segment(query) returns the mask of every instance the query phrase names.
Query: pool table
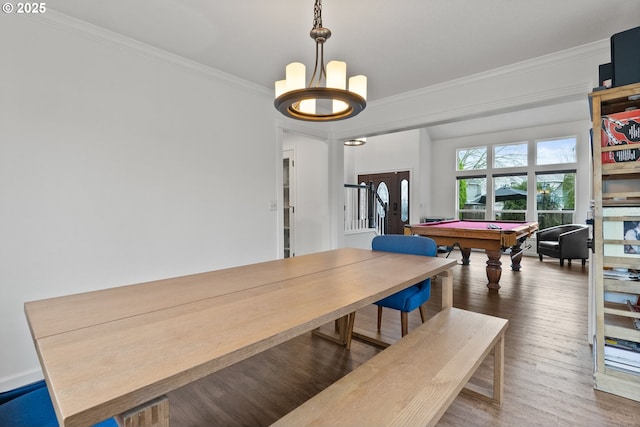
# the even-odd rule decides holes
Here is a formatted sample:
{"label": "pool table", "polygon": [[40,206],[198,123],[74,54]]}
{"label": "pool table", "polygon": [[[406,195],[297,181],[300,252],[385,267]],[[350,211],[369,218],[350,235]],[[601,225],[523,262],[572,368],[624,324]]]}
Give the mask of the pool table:
{"label": "pool table", "polygon": [[502,270],[500,258],[503,250],[511,248],[512,270],[519,271],[523,250],[522,243],[538,229],[538,222],[502,221],[464,220],[446,220],[448,221],[431,222],[405,226],[405,235],[421,235],[434,239],[439,246],[458,246],[462,254],[462,265],[468,265],[471,248],[484,249],[488,258],[486,272],[489,283],[487,285],[489,289],[496,290],[500,288],[499,282]]}

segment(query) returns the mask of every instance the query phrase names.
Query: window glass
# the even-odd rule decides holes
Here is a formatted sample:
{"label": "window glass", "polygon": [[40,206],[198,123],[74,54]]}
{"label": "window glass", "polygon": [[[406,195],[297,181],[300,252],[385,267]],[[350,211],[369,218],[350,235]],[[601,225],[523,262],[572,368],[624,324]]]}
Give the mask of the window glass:
{"label": "window glass", "polygon": [[569,138],[539,141],[536,144],[536,165],[544,165],[570,163],[574,163],[577,161],[576,152],[576,138],[574,137]]}
{"label": "window glass", "polygon": [[404,178],[401,182],[401,221],[407,222],[409,218],[409,182]]}
{"label": "window glass", "polygon": [[457,171],[487,169],[487,147],[477,147],[475,148],[461,149],[457,150]]}
{"label": "window glass", "polygon": [[[389,199],[389,193],[387,185],[383,182],[381,182],[378,187],[377,192],[377,193],[380,197],[380,198],[388,207]],[[379,216],[381,217],[385,217],[385,210],[383,205],[378,201],[376,203]]]}
{"label": "window glass", "polygon": [[526,221],[526,212],[506,212],[502,211],[504,212],[495,212],[495,220],[502,221],[522,221],[522,222]]}
{"label": "window glass", "polygon": [[502,145],[498,145],[494,146],[494,158],[493,160],[495,168],[518,167],[527,166],[528,162],[528,145],[525,141],[525,143]]}
{"label": "window glass", "polygon": [[536,207],[538,214],[538,221],[541,229],[547,228],[552,226],[571,223],[573,222],[573,213],[575,209],[575,197],[576,175],[575,171],[570,171],[566,172],[542,174],[536,174]]}
{"label": "window glass", "polygon": [[527,175],[510,175],[506,176],[494,177],[494,210],[496,219],[505,220],[522,220],[526,217],[527,203]]}
{"label": "window glass", "polygon": [[486,193],[486,177],[472,177],[470,178],[460,178],[457,180],[458,192],[458,201],[459,219],[485,219],[486,201],[483,197]]}

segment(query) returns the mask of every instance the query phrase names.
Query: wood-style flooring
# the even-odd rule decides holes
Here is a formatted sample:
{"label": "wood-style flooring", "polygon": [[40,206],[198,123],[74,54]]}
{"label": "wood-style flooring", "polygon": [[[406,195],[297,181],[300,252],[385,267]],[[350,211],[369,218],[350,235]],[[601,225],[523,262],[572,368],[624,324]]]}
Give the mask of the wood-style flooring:
{"label": "wood-style flooring", "polygon": [[[546,258],[541,262],[535,257],[523,257],[521,272],[511,272],[507,255],[502,257],[503,267],[500,293],[489,292],[486,286],[485,264],[486,256],[481,252],[472,252],[470,266],[457,265],[454,269],[454,307],[506,318],[510,321],[506,335],[505,358],[505,387],[504,404],[500,408],[464,395],[458,396],[439,422],[438,426],[474,427],[481,426],[519,427],[524,426],[564,427],[569,426],[640,426],[640,403],[593,389],[591,348],[587,339],[588,266],[582,267],[578,261],[560,268],[558,260]],[[173,392],[169,394],[171,409],[171,425],[175,427],[216,426],[267,426],[382,350],[355,340],[350,351],[308,333]],[[382,337],[389,342],[400,338],[399,312],[384,310]],[[376,308],[372,305],[358,312],[355,326],[376,334]],[[471,381],[485,385],[491,377],[492,358],[490,355]],[[428,316],[432,316],[439,308],[440,290],[436,281],[428,307]],[[409,330],[421,322],[417,310],[409,315]],[[459,258],[459,253],[454,252],[449,256]]]}

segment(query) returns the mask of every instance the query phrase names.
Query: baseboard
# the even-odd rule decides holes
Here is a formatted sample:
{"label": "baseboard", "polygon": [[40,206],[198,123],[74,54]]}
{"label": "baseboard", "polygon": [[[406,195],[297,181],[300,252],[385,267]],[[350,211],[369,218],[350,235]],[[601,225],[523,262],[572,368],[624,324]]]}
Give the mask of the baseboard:
{"label": "baseboard", "polygon": [[0,393],[15,389],[20,387],[43,379],[44,378],[42,370],[39,367],[32,370],[22,372],[18,374],[13,375],[0,378]]}

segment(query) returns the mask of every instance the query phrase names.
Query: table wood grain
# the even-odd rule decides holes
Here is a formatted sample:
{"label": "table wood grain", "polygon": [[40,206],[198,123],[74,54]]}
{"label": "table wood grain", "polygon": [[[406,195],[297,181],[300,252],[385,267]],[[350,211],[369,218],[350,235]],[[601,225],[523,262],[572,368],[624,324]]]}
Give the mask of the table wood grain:
{"label": "table wood grain", "polygon": [[[319,253],[198,274],[25,303],[25,312],[60,425],[69,427],[89,425],[139,406],[171,391],[372,303],[417,282],[441,273],[446,274],[457,262],[453,260],[344,248]],[[443,304],[451,299],[443,295]]]}

